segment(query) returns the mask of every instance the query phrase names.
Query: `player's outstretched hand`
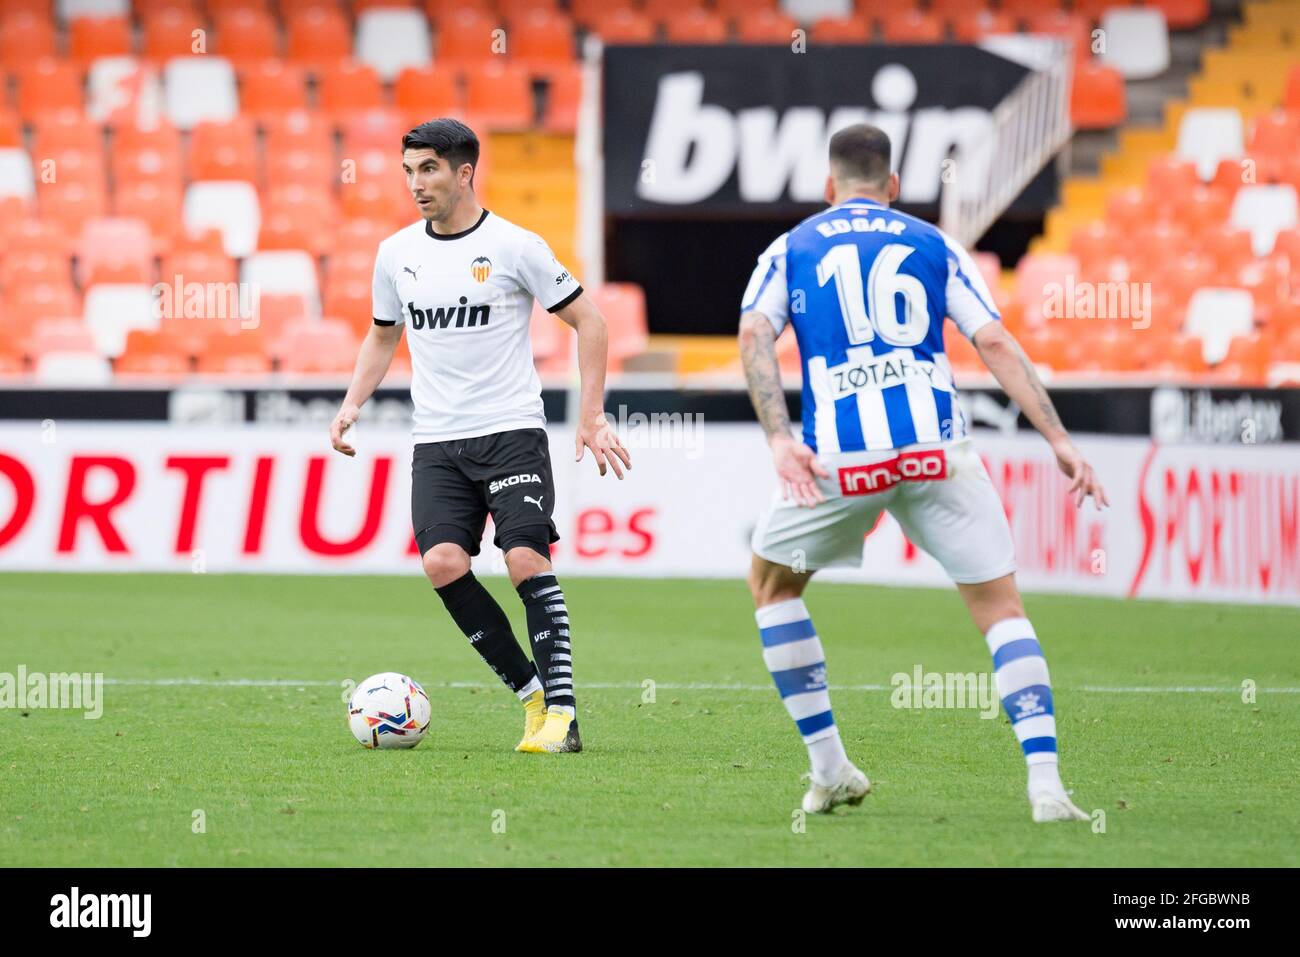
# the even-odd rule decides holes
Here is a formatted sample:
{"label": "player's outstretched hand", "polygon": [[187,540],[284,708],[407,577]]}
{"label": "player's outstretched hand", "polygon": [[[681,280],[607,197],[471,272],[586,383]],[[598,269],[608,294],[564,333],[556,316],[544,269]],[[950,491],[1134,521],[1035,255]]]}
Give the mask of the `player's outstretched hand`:
{"label": "player's outstretched hand", "polygon": [[330,425],[330,435],[332,446],[335,450],[349,456],[355,456],[356,450],[344,439],[344,435],[357,421],[359,414],[359,408],[353,404],[344,404]]}
{"label": "player's outstretched hand", "polygon": [[811,507],[826,500],[816,481],[816,477],[827,478],[830,474],[810,447],[788,435],[773,438],[771,445],[775,466],[782,485],[783,498],[793,498],[797,505]]}
{"label": "player's outstretched hand", "polygon": [[630,457],[603,413],[585,417],[576,437],[575,448],[575,462],[581,462],[586,448],[590,448],[597,463],[601,477],[606,474],[607,464],[612,469],[619,480],[624,479],[623,468],[631,469]]}
{"label": "player's outstretched hand", "polygon": [[1087,497],[1092,497],[1095,507],[1099,509],[1107,507],[1109,503],[1104,490],[1092,466],[1085,460],[1072,443],[1067,441],[1053,446],[1060,469],[1072,481],[1068,492],[1074,499],[1075,506],[1080,508]]}

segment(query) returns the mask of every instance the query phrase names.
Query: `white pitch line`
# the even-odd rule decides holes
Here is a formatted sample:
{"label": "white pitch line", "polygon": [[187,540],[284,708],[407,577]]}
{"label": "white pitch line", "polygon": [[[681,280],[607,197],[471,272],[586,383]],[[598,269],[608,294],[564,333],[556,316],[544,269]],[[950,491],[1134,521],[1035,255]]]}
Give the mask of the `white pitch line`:
{"label": "white pitch line", "polygon": [[[342,687],[342,680],[335,681],[275,679],[213,679],[191,678],[129,679],[104,678],[104,685],[158,687],[190,686],[205,687]],[[1119,687],[1105,686],[1080,686],[1061,690],[1094,693],[1179,693],[1238,694],[1242,689],[1238,686],[1221,687],[1175,686],[1166,687],[1152,686]],[[680,691],[721,691],[774,692],[774,685],[763,684],[673,683],[656,682],[654,687],[661,690]],[[642,682],[581,682],[580,687],[598,690],[642,690]],[[451,681],[424,684],[432,688],[466,689],[475,688],[490,689],[498,686],[490,683]],[[869,684],[828,685],[830,691],[887,691],[895,689],[893,685]],[[1280,694],[1300,694],[1300,687],[1266,687],[1255,689],[1257,693]]]}

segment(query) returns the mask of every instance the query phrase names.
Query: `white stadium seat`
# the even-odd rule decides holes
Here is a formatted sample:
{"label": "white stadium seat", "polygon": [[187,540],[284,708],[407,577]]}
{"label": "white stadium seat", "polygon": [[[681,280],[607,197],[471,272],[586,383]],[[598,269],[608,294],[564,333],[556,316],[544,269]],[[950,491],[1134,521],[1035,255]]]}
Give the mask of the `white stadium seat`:
{"label": "white stadium seat", "polygon": [[187,230],[196,231],[215,227],[222,233],[225,254],[237,258],[245,258],[255,250],[261,223],[260,207],[256,187],[251,183],[240,181],[202,181],[193,183],[186,190],[183,208],[183,221]]}
{"label": "white stadium seat", "polygon": [[846,18],[853,15],[854,5],[853,0],[782,0],[781,6],[785,13],[801,23],[811,23],[819,19],[830,17],[837,18]]}
{"label": "white stadium seat", "polygon": [[43,385],[89,387],[109,385],[112,381],[111,367],[107,359],[95,353],[83,352],[47,352],[36,360],[34,371],[34,380]]}
{"label": "white stadium seat", "polygon": [[124,351],[128,332],[134,329],[153,330],[159,327],[159,318],[154,309],[154,299],[149,285],[107,283],[94,285],[85,293],[84,322],[94,337],[98,351],[105,356],[116,358]]}
{"label": "white stadium seat", "polygon": [[106,18],[111,17],[131,17],[131,5],[130,0],[57,0],[57,16],[63,22],[82,17]]}
{"label": "white stadium seat", "polygon": [[1101,62],[1116,69],[1127,79],[1149,79],[1160,75],[1168,69],[1170,61],[1169,37],[1164,15],[1158,8],[1112,7],[1104,12],[1101,23],[1104,48],[1100,55]]}
{"label": "white stadium seat", "polygon": [[153,128],[161,118],[162,104],[162,90],[156,70],[134,57],[125,56],[95,58],[88,72],[87,115],[94,121],[104,123],[112,119],[115,111],[123,110],[131,105],[131,97],[135,97],[135,111],[129,118],[138,127]]}
{"label": "white stadium seat", "polygon": [[179,129],[188,130],[204,119],[221,122],[233,119],[239,112],[238,98],[235,73],[229,61],[219,56],[205,55],[171,58],[164,69],[165,107],[168,118]]}
{"label": "white stadium seat", "polygon": [[1296,188],[1289,184],[1276,185],[1249,185],[1241,187],[1237,192],[1231,209],[1230,220],[1231,225],[1251,232],[1253,250],[1256,256],[1263,257],[1272,253],[1277,232],[1296,228],[1298,220],[1298,209]]}
{"label": "white stadium seat", "polygon": [[1243,125],[1240,112],[1233,108],[1213,108],[1199,107],[1187,109],[1180,124],[1176,149],[1177,157],[1195,162],[1200,179],[1208,182],[1214,177],[1220,159],[1239,157],[1244,154]]}
{"label": "white stadium seat", "polygon": [[314,257],[306,251],[294,250],[276,250],[254,253],[242,262],[241,281],[254,286],[260,295],[300,295],[304,298],[310,315],[314,318],[319,317],[320,311],[319,284]]}
{"label": "white stadium seat", "polygon": [[1206,364],[1214,365],[1226,357],[1231,339],[1239,335],[1247,335],[1253,330],[1253,297],[1248,290],[1227,288],[1201,288],[1193,294],[1189,303],[1184,331],[1187,335],[1199,337],[1202,341],[1202,354]]}
{"label": "white stadium seat", "polygon": [[392,81],[404,68],[429,66],[432,56],[428,22],[422,10],[379,7],[365,10],[358,15],[355,45],[356,60],[372,66],[384,81]]}
{"label": "white stadium seat", "polygon": [[30,157],[25,150],[18,148],[0,148],[0,196],[11,196],[34,197],[35,191],[33,168]]}

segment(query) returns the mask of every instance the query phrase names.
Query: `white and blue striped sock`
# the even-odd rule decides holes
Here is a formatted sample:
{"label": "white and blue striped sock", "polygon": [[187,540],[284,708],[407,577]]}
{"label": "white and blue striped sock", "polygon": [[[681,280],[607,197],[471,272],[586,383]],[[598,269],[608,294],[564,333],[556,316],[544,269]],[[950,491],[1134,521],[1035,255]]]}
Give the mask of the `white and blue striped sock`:
{"label": "white and blue striped sock", "polygon": [[1001,620],[990,627],[985,637],[993,662],[997,690],[1022,748],[1029,771],[1029,789],[1032,794],[1063,789],[1059,776],[1056,729],[1052,691],[1047,665],[1032,625],[1027,618],[1018,617]]}
{"label": "white and blue striped sock", "polygon": [[791,599],[759,608],[755,614],[763,647],[764,659],[789,714],[795,722],[809,752],[814,782],[827,786],[833,783],[835,775],[848,760],[832,715],[827,683],[824,652],[802,599]]}

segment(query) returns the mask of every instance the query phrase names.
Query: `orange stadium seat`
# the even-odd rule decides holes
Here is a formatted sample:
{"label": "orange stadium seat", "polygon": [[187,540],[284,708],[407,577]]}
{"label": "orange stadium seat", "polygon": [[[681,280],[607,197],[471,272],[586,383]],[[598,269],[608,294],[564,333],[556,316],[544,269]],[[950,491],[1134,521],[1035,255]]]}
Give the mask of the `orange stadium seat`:
{"label": "orange stadium seat", "polygon": [[479,69],[470,72],[467,77],[467,108],[470,114],[487,127],[496,129],[523,128],[532,125],[534,108],[530,77],[521,65],[499,61],[492,61],[483,64]]}
{"label": "orange stadium seat", "polygon": [[247,7],[233,10],[217,7],[213,9],[216,38],[215,52],[238,65],[279,57],[281,52],[278,28],[274,19],[265,11]]}
{"label": "orange stadium seat", "polygon": [[14,71],[17,82],[17,108],[20,115],[29,122],[37,118],[63,110],[81,111],[84,106],[84,78],[82,69],[69,61],[43,58],[24,63]]}
{"label": "orange stadium seat", "polygon": [[289,15],[287,23],[288,44],[287,49],[289,59],[310,66],[321,66],[349,58],[352,52],[352,30],[341,11],[324,7],[308,7],[299,12]]}
{"label": "orange stadium seat", "polygon": [[641,287],[632,283],[605,283],[592,290],[593,301],[607,320],[609,331],[609,353],[612,369],[620,369],[627,359],[645,352],[648,346],[648,337],[645,298]]}
{"label": "orange stadium seat", "polygon": [[557,14],[561,12],[558,0],[496,0],[495,5],[496,10],[505,20],[510,21],[523,17],[534,11],[540,11],[544,13]]}
{"label": "orange stadium seat", "polygon": [[1256,333],[1248,336],[1236,336],[1230,341],[1226,358],[1213,369],[1214,377],[1237,385],[1250,386],[1263,386],[1267,379],[1272,343],[1266,336]]}
{"label": "orange stadium seat", "polygon": [[390,152],[394,157],[394,167],[396,167],[396,152],[404,135],[411,127],[406,118],[401,112],[389,109],[374,109],[349,117],[341,126],[343,155],[353,157],[372,150]]}
{"label": "orange stadium seat", "polygon": [[688,44],[718,44],[728,42],[728,29],[726,20],[719,15],[697,7],[692,7],[669,15],[662,15],[660,20],[667,38],[670,42]]}
{"label": "orange stadium seat", "polygon": [[408,117],[462,115],[465,110],[461,93],[459,75],[454,69],[421,67],[408,67],[400,73],[394,83],[393,96],[395,107]]}
{"label": "orange stadium seat", "polygon": [[485,15],[494,15],[497,8],[496,0],[423,0],[423,7],[430,21],[435,24],[440,24],[442,19],[462,9],[470,9]]}
{"label": "orange stadium seat", "polygon": [[735,26],[738,40],[745,43],[774,44],[792,44],[794,37],[794,31],[799,28],[798,22],[791,17],[770,8],[761,8],[741,15],[732,15],[732,21]]}
{"label": "orange stadium seat", "polygon": [[194,55],[196,51],[196,30],[206,30],[206,22],[194,11],[177,6],[160,8],[157,12],[142,16],[143,34],[141,44],[141,53],[147,59],[160,63],[173,57]]}
{"label": "orange stadium seat", "polygon": [[856,17],[826,17],[818,20],[813,24],[810,37],[816,43],[840,43],[849,44],[870,42],[872,35],[872,25],[867,19]]}
{"label": "orange stadium seat", "polygon": [[241,116],[226,122],[201,121],[191,131],[187,178],[192,181],[205,180],[235,180],[254,181],[258,180],[256,134],[252,118]]}
{"label": "orange stadium seat", "polygon": [[269,338],[274,338],[293,325],[311,320],[310,311],[306,298],[300,294],[269,294],[263,293],[259,295],[258,314],[259,329]]}
{"label": "orange stadium seat", "polygon": [[79,281],[83,288],[99,283],[152,283],[154,271],[154,255],[153,242],[148,223],[140,219],[127,217],[111,217],[88,220],[83,224],[77,249],[77,270]]}
{"label": "orange stadium seat", "polygon": [[56,33],[53,21],[47,17],[20,11],[5,17],[0,32],[0,62],[10,67],[57,55]]}
{"label": "orange stadium seat", "polygon": [[497,16],[466,6],[439,18],[434,63],[444,65],[461,65],[481,63],[498,55],[494,48],[494,32],[501,26]]}
{"label": "orange stadium seat", "polygon": [[81,320],[68,317],[41,319],[34,324],[26,343],[27,354],[34,360],[49,352],[97,352],[95,341],[90,329]]}
{"label": "orange stadium seat", "polygon": [[351,372],[355,363],[359,340],[345,322],[337,321],[322,321],[317,323],[300,323],[288,328],[272,348],[280,356],[282,372],[305,374],[331,374]]}
{"label": "orange stadium seat", "polygon": [[199,8],[198,0],[135,0],[133,6],[136,14],[142,21],[168,11],[174,11],[197,17]]}
{"label": "orange stadium seat", "polygon": [[233,259],[218,251],[187,250],[181,249],[163,258],[160,273],[160,281],[166,285],[194,283],[210,284],[223,284],[236,282],[238,277],[236,266]]}
{"label": "orange stadium seat", "polygon": [[1123,78],[1117,70],[1089,60],[1077,65],[1074,72],[1070,106],[1072,122],[1081,129],[1102,129],[1120,125],[1127,116],[1126,92]]}
{"label": "orange stadium seat", "polygon": [[102,181],[69,182],[52,185],[38,194],[38,204],[42,218],[46,219],[73,235],[77,234],[84,219],[104,216],[107,212],[107,190]]}
{"label": "orange stadium seat", "polygon": [[1248,231],[1234,228],[1225,225],[1213,230],[1207,231],[1202,238],[1205,251],[1214,260],[1221,276],[1234,276],[1239,269],[1254,258],[1251,235]]}
{"label": "orange stadium seat", "polygon": [[407,8],[417,6],[414,0],[352,0],[351,6],[354,14],[376,7]]}
{"label": "orange stadium seat", "polygon": [[517,61],[525,64],[534,71],[543,72],[571,63],[575,59],[574,28],[573,22],[565,15],[543,9],[522,10],[511,16],[508,22],[509,55]]}
{"label": "orange stadium seat", "polygon": [[588,23],[591,30],[607,44],[649,44],[656,38],[657,28],[653,20],[636,9],[625,7],[615,7],[592,15]]}
{"label": "orange stadium seat", "polygon": [[13,290],[25,285],[57,285],[67,283],[72,277],[68,256],[48,250],[31,250],[15,249],[8,254],[0,265],[0,287]]}
{"label": "orange stadium seat", "polygon": [[258,328],[217,331],[205,338],[201,351],[196,358],[196,371],[205,374],[232,375],[262,375],[272,371],[272,361],[266,336]]}
{"label": "orange stadium seat", "polygon": [[942,20],[933,14],[913,8],[905,8],[893,12],[880,20],[883,35],[886,42],[897,43],[940,43],[944,38],[944,29]]}
{"label": "orange stadium seat", "polygon": [[[23,147],[21,118],[15,113],[10,110],[7,103],[0,102],[0,148]],[[0,87],[6,82],[0,78]]]}
{"label": "orange stadium seat", "polygon": [[1015,19],[1003,11],[995,11],[988,8],[955,10],[948,17],[948,23],[957,42],[966,43],[975,43],[987,36],[995,34],[1015,34]]}
{"label": "orange stadium seat", "polygon": [[194,354],[203,338],[190,333],[195,323],[182,319],[164,319],[157,330],[133,329],[127,332],[125,349],[114,363],[114,372],[121,374],[162,375],[182,375],[189,372]]}
{"label": "orange stadium seat", "polygon": [[263,127],[265,134],[264,148],[268,154],[292,149],[308,149],[334,157],[334,124],[319,112],[307,110],[298,110],[263,118]]}
{"label": "orange stadium seat", "polygon": [[154,254],[161,256],[170,251],[181,216],[182,202],[182,192],[179,180],[172,185],[148,180],[126,183],[119,181],[112,196],[112,213],[117,216],[139,218],[148,224],[152,237]]}
{"label": "orange stadium seat", "polygon": [[643,0],[642,7],[648,16],[656,19],[665,20],[683,16],[699,10],[707,5],[699,0]]}
{"label": "orange stadium seat", "polygon": [[98,57],[130,55],[133,51],[132,29],[129,20],[124,17],[79,17],[69,22],[68,28],[67,52],[69,57],[83,67]]}
{"label": "orange stadium seat", "polygon": [[370,261],[373,265],[373,257],[377,244],[393,232],[381,223],[364,219],[353,219],[342,222],[329,236],[332,243],[331,254],[337,254],[351,252],[359,252],[372,257]]}
{"label": "orange stadium seat", "polygon": [[65,319],[72,316],[80,316],[81,304],[69,280],[59,284],[29,284],[7,291],[7,307],[10,314],[24,318],[29,329],[46,319]]}
{"label": "orange stadium seat", "polygon": [[356,113],[383,107],[382,81],[373,67],[350,60],[343,60],[336,63],[323,64],[317,68],[318,84],[317,93],[320,110],[339,124]]}
{"label": "orange stadium seat", "polygon": [[331,277],[325,282],[322,308],[324,315],[336,317],[346,321],[355,328],[357,323],[364,319],[367,323],[372,318],[371,283],[368,278],[353,276]]}
{"label": "orange stadium seat", "polygon": [[265,158],[262,188],[268,191],[275,191],[292,185],[329,193],[340,181],[341,169],[332,156],[308,149],[294,148],[287,150],[267,152]]}
{"label": "orange stadium seat", "polygon": [[278,7],[283,17],[287,18],[299,13],[315,9],[321,9],[330,12],[342,12],[344,5],[338,0],[279,0]]}
{"label": "orange stadium seat", "polygon": [[580,65],[575,63],[563,69],[556,70],[549,78],[543,126],[549,132],[572,133],[576,130],[578,113],[582,95],[583,71]]}
{"label": "orange stadium seat", "polygon": [[237,69],[241,112],[259,120],[266,116],[307,108],[307,92],[305,72],[300,65],[281,59],[271,59],[241,64]]}
{"label": "orange stadium seat", "polygon": [[746,16],[768,12],[781,13],[779,0],[714,0],[714,9],[721,15],[728,18],[737,23]]}

